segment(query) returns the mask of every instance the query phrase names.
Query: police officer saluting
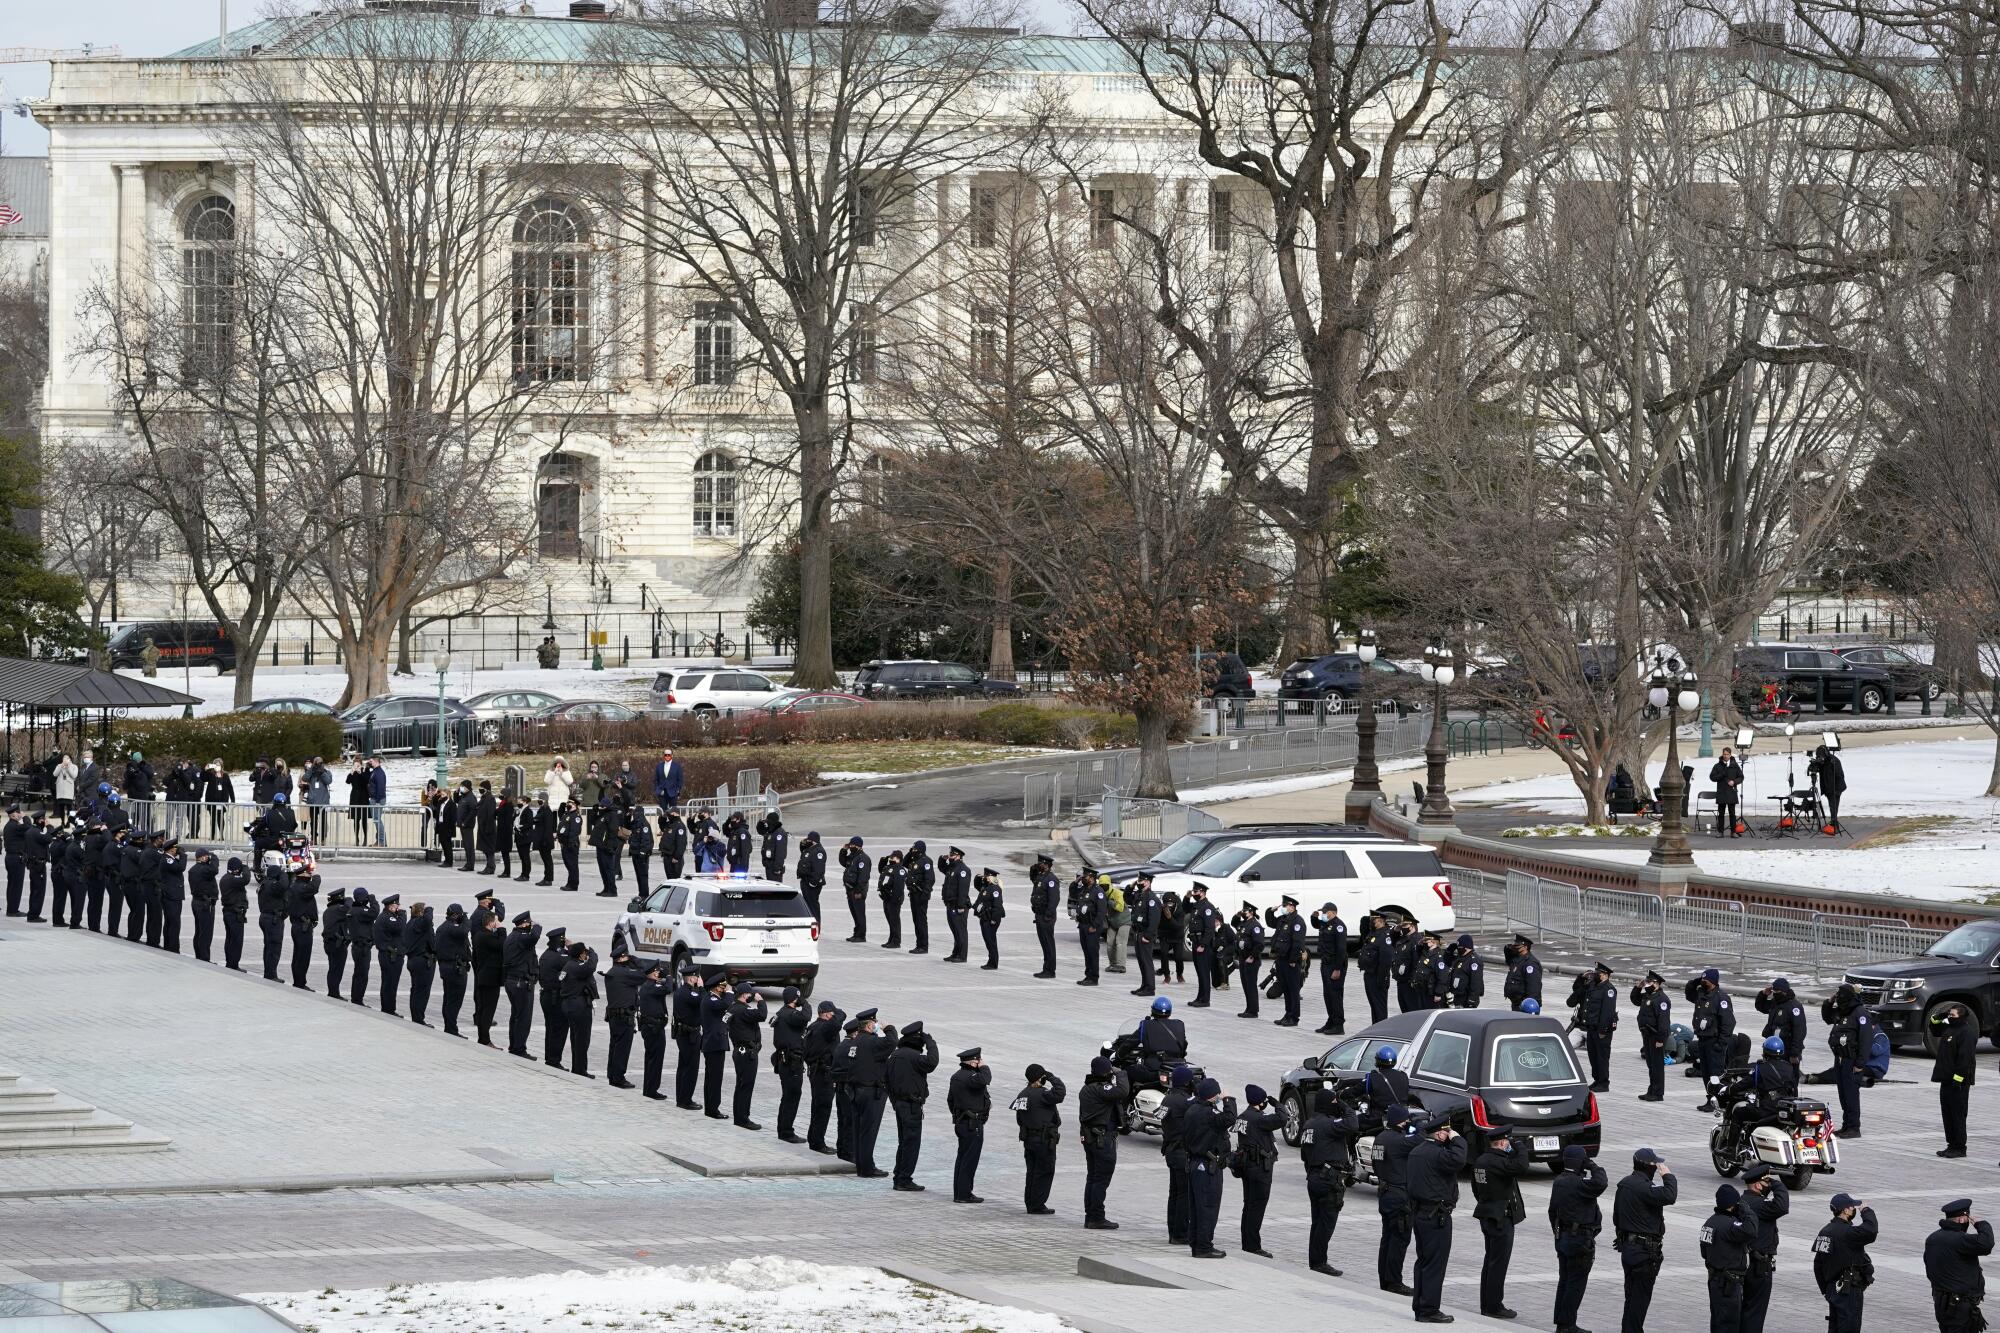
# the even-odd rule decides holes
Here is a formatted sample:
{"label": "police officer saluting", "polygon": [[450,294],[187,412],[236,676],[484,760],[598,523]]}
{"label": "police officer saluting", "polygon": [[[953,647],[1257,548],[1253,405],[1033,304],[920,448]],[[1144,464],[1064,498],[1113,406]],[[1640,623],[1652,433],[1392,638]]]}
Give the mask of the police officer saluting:
{"label": "police officer saluting", "polygon": [[853,1156],[857,1176],[861,1178],[879,1178],[887,1174],[875,1167],[874,1150],[886,1101],[886,1069],[888,1058],[898,1043],[894,1026],[877,1032],[877,1009],[870,1008],[856,1013],[858,1031],[842,1044],[849,1061],[848,1079],[854,1115]]}
{"label": "police officer saluting", "polygon": [[696,1110],[701,1108],[695,1097],[701,1073],[701,1041],[705,995],[698,967],[691,962],[683,966],[679,986],[674,989],[670,1009],[671,1035],[675,1043],[677,1056],[675,1105],[678,1109]]}
{"label": "police officer saluting", "polygon": [[1298,900],[1288,895],[1282,898],[1280,911],[1265,913],[1274,971],[1285,1007],[1283,1016],[1274,1023],[1279,1026],[1297,1026],[1300,1019],[1300,997],[1304,976],[1306,923],[1298,913]]}
{"label": "police officer saluting", "polygon": [[645,973],[637,992],[638,1009],[637,1025],[643,1052],[642,1096],[650,1100],[668,1100],[661,1090],[666,1039],[673,989],[665,976],[665,964],[655,962]]}
{"label": "police officer saluting", "polygon": [[1473,1217],[1478,1221],[1484,1242],[1480,1289],[1480,1312],[1499,1319],[1516,1317],[1505,1303],[1505,1285],[1516,1226],[1525,1219],[1525,1208],[1517,1181],[1528,1170],[1529,1158],[1520,1150],[1505,1126],[1491,1137],[1490,1146],[1473,1161],[1472,1186],[1475,1202]]}
{"label": "police officer saluting", "polygon": [[1525,935],[1517,934],[1506,948],[1509,966],[1502,993],[1514,1011],[1521,1011],[1525,1000],[1534,999],[1539,1007],[1542,997],[1542,971],[1540,962],[1533,952],[1533,941]]}
{"label": "police officer saluting", "polygon": [[1387,1018],[1390,980],[1394,957],[1394,938],[1380,912],[1369,916],[1367,930],[1357,960],[1364,982],[1364,989],[1369,1006],[1371,1023],[1380,1022]]}
{"label": "police officer saluting", "polygon": [[1754,1219],[1746,1215],[1737,1187],[1725,1183],[1716,1189],[1715,1210],[1703,1225],[1700,1235],[1700,1250],[1707,1269],[1711,1333],[1741,1333],[1742,1309],[1749,1266],[1749,1254],[1758,1228]]}
{"label": "police officer saluting", "polygon": [[1874,1211],[1849,1194],[1839,1193],[1829,1201],[1833,1218],[1820,1230],[1814,1241],[1813,1275],[1828,1308],[1828,1333],[1862,1333],[1865,1289],[1874,1281],[1874,1271],[1866,1248],[1874,1243],[1880,1232]]}
{"label": "police officer saluting", "polygon": [[972,907],[971,870],[965,863],[962,850],[953,845],[937,865],[940,882],[940,895],[951,940],[951,947],[944,958],[946,962],[963,963],[968,960],[968,918]]}
{"label": "police officer saluting", "polygon": [[1744,1173],[1746,1184],[1739,1210],[1756,1224],[1756,1233],[1751,1243],[1748,1271],[1744,1285],[1741,1325],[1742,1333],[1763,1333],[1772,1292],[1776,1250],[1779,1243],[1778,1223],[1790,1210],[1789,1190],[1769,1165],[1757,1164]]}
{"label": "police officer saluting", "polygon": [[1586,1033],[1586,1044],[1591,1073],[1591,1091],[1608,1092],[1610,1085],[1610,1057],[1613,1037],[1618,1021],[1617,990],[1611,980],[1612,972],[1608,965],[1600,961],[1595,966],[1593,979],[1586,992],[1581,1012],[1581,1021]]}
{"label": "police officer saluting", "polygon": [[1926,1240],[1924,1251],[1925,1272],[1931,1286],[1939,1333],[1978,1333],[1987,1326],[1980,1309],[1984,1292],[1981,1258],[1993,1252],[1995,1240],[1991,1223],[1974,1217],[1970,1198],[1960,1198],[1942,1206],[1943,1218]]}
{"label": "police officer saluting", "polygon": [[635,1086],[625,1078],[637,1022],[639,990],[646,976],[623,943],[614,946],[612,966],[604,973],[604,989],[606,1020],[609,1031],[606,1077],[609,1086],[628,1090]]}
{"label": "police officer saluting", "polygon": [[1647,1090],[1637,1100],[1655,1102],[1664,1101],[1664,1078],[1665,1050],[1671,1027],[1671,1002],[1664,988],[1664,979],[1656,972],[1648,970],[1643,981],[1633,988],[1630,997],[1638,1012],[1637,1026],[1640,1038],[1641,1052],[1648,1071]]}
{"label": "police officer saluting", "polygon": [[831,1155],[837,1150],[826,1142],[825,1135],[834,1104],[834,1091],[829,1064],[840,1045],[844,1015],[831,1001],[823,1000],[818,1005],[814,1021],[807,1026],[802,1045],[802,1053],[810,1086],[809,1122],[807,1136],[808,1146],[815,1152]]}
{"label": "police officer saluting", "polygon": [[898,1137],[892,1188],[904,1192],[923,1192],[925,1187],[913,1181],[921,1150],[924,1106],[928,1098],[928,1076],[936,1070],[940,1060],[938,1045],[919,1020],[906,1025],[898,1036],[895,1049],[888,1055],[885,1078],[887,1094],[895,1115]]}
{"label": "police officer saluting", "polygon": [[1345,922],[1340,918],[1336,904],[1329,901],[1311,915],[1308,924],[1317,934],[1317,961],[1327,1015],[1326,1022],[1315,1031],[1322,1035],[1336,1035],[1344,1032],[1344,982],[1348,961],[1347,950],[1348,930]]}
{"label": "police officer saluting", "polygon": [[1458,1201],[1458,1173],[1466,1165],[1467,1151],[1464,1141],[1451,1126],[1448,1117],[1428,1123],[1423,1140],[1410,1152],[1407,1170],[1408,1190],[1412,1205],[1417,1252],[1413,1304],[1416,1323],[1449,1323],[1454,1318],[1441,1312],[1442,1288],[1451,1250],[1452,1234],[1452,1212]]}
{"label": "police officer saluting", "polygon": [[1328,1261],[1328,1247],[1344,1203],[1345,1180],[1343,1171],[1359,1126],[1352,1112],[1346,1109],[1333,1087],[1322,1087],[1315,1092],[1312,1113],[1301,1128],[1299,1145],[1306,1176],[1310,1215],[1308,1251],[1310,1269],[1329,1276],[1340,1276],[1342,1272]]}
{"label": "police officer saluting", "polygon": [[1607,1175],[1580,1144],[1563,1149],[1560,1172],[1553,1183],[1548,1211],[1558,1263],[1558,1281],[1554,1299],[1553,1320],[1557,1333],[1588,1333],[1575,1324],[1595,1258],[1596,1239],[1603,1225],[1598,1199],[1608,1187]]}
{"label": "police officer saluting", "polygon": [[1719,972],[1711,967],[1689,986],[1689,998],[1695,1007],[1693,1027],[1696,1037],[1706,1100],[1698,1109],[1703,1112],[1714,1112],[1714,1099],[1727,1064],[1728,1048],[1735,1029],[1733,1006],[1729,996],[1719,987]]}
{"label": "police officer saluting", "polygon": [[1118,1137],[1125,1126],[1130,1090],[1125,1076],[1114,1068],[1109,1059],[1101,1055],[1092,1059],[1090,1076],[1079,1092],[1079,1127],[1086,1168],[1084,1194],[1085,1228],[1097,1230],[1116,1230],[1119,1224],[1108,1219],[1106,1208],[1107,1193],[1116,1169]]}
{"label": "police officer saluting", "polygon": [[758,1063],[761,1054],[763,1028],[767,1020],[766,1004],[753,984],[745,982],[738,985],[726,1016],[726,1028],[731,1048],[734,1079],[732,1091],[732,1120],[737,1127],[758,1132],[762,1126],[750,1118]]}
{"label": "police officer saluting", "polygon": [[1056,974],[1055,943],[1055,925],[1060,896],[1060,889],[1048,854],[1039,854],[1030,873],[1030,909],[1043,960],[1041,970],[1034,974],[1038,979],[1053,979]]}
{"label": "police officer saluting", "polygon": [[778,1137],[783,1143],[805,1143],[806,1139],[796,1133],[796,1121],[803,1090],[805,1073],[805,1041],[809,1018],[797,987],[785,987],[782,995],[783,1003],[771,1020],[773,1043],[771,1065],[779,1083]]}
{"label": "police officer saluting", "polygon": [[1243,1188],[1240,1234],[1242,1247],[1246,1252],[1268,1258],[1273,1256],[1262,1247],[1261,1228],[1268,1203],[1277,1155],[1276,1134],[1283,1124],[1284,1115],[1274,1107],[1266,1091],[1257,1084],[1246,1085],[1244,1108],[1239,1118],[1241,1129],[1237,1150],[1239,1175]]}
{"label": "police officer saluting", "polygon": [[1415,1296],[1415,1289],[1403,1282],[1403,1266],[1412,1235],[1412,1219],[1406,1165],[1418,1141],[1417,1129],[1411,1125],[1407,1106],[1399,1100],[1381,1107],[1383,1128],[1373,1144],[1373,1169],[1378,1181],[1377,1202],[1382,1225],[1378,1249],[1378,1281],[1380,1288],[1393,1294]]}
{"label": "police officer saluting", "polygon": [[1032,1215],[1053,1215],[1055,1210],[1046,1205],[1053,1182],[1061,1124],[1060,1105],[1066,1096],[1066,1088],[1060,1078],[1037,1063],[1026,1066],[1026,1084],[1013,1102],[1026,1168],[1024,1195],[1025,1210]]}
{"label": "police officer saluting", "polygon": [[1677,1201],[1678,1187],[1667,1163],[1651,1147],[1640,1147],[1633,1155],[1633,1170],[1616,1187],[1613,1215],[1616,1242],[1624,1272],[1623,1330],[1642,1330],[1663,1258],[1664,1223],[1663,1210]]}
{"label": "police officer saluting", "polygon": [[1183,1123],[1183,1140],[1189,1161],[1190,1220],[1188,1238],[1193,1258],[1223,1258],[1227,1252],[1216,1249],[1212,1241],[1219,1216],[1223,1185],[1222,1176],[1229,1154],[1229,1129],[1238,1117],[1234,1105],[1222,1097],[1219,1083],[1213,1078],[1202,1078],[1194,1088],[1194,1097],[1187,1109]]}
{"label": "police officer saluting", "polygon": [[998,873],[990,868],[983,868],[973,906],[973,914],[979,921],[982,938],[987,954],[987,961],[981,965],[981,970],[999,970],[998,936],[999,923],[1005,918],[1004,894]]}
{"label": "police officer saluting", "polygon": [[959,1067],[948,1082],[947,1107],[952,1117],[957,1144],[953,1180],[953,1203],[980,1203],[984,1200],[975,1193],[976,1176],[983,1148],[984,1129],[991,1111],[991,1070],[984,1062],[981,1048],[973,1047],[958,1053]]}

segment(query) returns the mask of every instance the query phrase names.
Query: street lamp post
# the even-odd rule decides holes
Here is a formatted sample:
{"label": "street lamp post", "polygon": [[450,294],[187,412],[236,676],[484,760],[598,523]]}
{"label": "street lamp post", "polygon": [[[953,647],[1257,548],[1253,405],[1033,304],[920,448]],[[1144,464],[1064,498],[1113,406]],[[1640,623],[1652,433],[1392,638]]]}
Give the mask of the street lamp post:
{"label": "street lamp post", "polygon": [[1362,683],[1355,696],[1358,710],[1356,724],[1357,754],[1353,778],[1346,798],[1344,816],[1349,824],[1366,824],[1373,805],[1382,793],[1376,753],[1377,717],[1372,701],[1367,698],[1367,684],[1371,665],[1379,652],[1375,630],[1360,631],[1357,641],[1357,654],[1362,664]]}
{"label": "street lamp post", "polygon": [[1648,861],[1651,866],[1681,868],[1693,866],[1692,852],[1682,822],[1687,786],[1678,754],[1677,737],[1678,714],[1697,710],[1701,702],[1697,678],[1676,660],[1657,664],[1650,681],[1649,700],[1666,717],[1668,743],[1665,769],[1660,786],[1662,818]]}
{"label": "street lamp post", "polygon": [[435,777],[440,792],[448,790],[448,743],[446,729],[445,696],[446,681],[451,659],[448,651],[440,647],[433,657],[433,664],[438,676],[437,711],[437,729],[435,739],[436,762]]}
{"label": "street lamp post", "polygon": [[554,632],[557,628],[553,613],[553,579],[545,579],[545,619],[541,627],[546,631]]}
{"label": "street lamp post", "polygon": [[1451,649],[1442,644],[1426,648],[1421,669],[1422,678],[1433,684],[1433,711],[1431,728],[1425,749],[1427,765],[1426,793],[1418,817],[1419,825],[1452,825],[1454,813],[1445,790],[1447,757],[1446,726],[1446,690],[1456,676]]}

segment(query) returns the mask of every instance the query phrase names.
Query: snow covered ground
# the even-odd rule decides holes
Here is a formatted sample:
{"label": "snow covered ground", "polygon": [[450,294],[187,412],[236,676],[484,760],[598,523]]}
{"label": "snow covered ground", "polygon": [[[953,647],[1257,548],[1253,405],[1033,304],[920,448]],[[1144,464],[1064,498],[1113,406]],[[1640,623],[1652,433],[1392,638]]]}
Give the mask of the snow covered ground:
{"label": "snow covered ground", "polygon": [[710,1266],[635,1268],[602,1273],[573,1272],[473,1282],[410,1285],[378,1290],[250,1295],[246,1297],[317,1333],[573,1333],[610,1328],[662,1330],[727,1330],[731,1333],[794,1333],[803,1328],[825,1333],[962,1333],[979,1328],[997,1333],[1058,1333],[1067,1326],[1054,1316],[975,1302],[863,1268],[824,1266],[768,1256]]}
{"label": "snow covered ground", "polygon": [[[1252,779],[1180,791],[1178,799],[1185,804],[1205,804],[1232,801],[1319,788],[1352,782],[1353,769],[1340,769],[1292,776]],[[1384,774],[1422,768],[1425,762],[1421,756],[1379,763],[1380,771]]]}
{"label": "snow covered ground", "polygon": [[[1799,845],[1759,849],[1697,850],[1695,859],[1701,870],[1718,875],[1776,883],[1944,901],[1983,898],[2000,891],[2000,841],[1972,844],[1960,841],[1946,847],[1920,842],[1877,848],[1853,848],[1822,838]],[[1641,865],[1651,853],[1643,846],[1592,848],[1587,855],[1604,860]]]}
{"label": "snow covered ground", "polygon": [[[462,699],[496,689],[539,690],[564,698],[610,699],[643,705],[655,673],[651,668],[609,668],[600,672],[578,664],[552,671],[455,669],[447,675],[446,695]],[[339,699],[347,680],[339,669],[274,669],[264,666],[254,676],[255,699],[308,698],[331,704]],[[197,668],[185,676],[179,669],[163,667],[152,683],[199,697],[196,714],[227,712],[234,707],[235,677]],[[390,694],[434,697],[437,689],[436,673],[425,668],[413,676],[391,676]],[[142,671],[127,670],[118,673],[144,680]]]}

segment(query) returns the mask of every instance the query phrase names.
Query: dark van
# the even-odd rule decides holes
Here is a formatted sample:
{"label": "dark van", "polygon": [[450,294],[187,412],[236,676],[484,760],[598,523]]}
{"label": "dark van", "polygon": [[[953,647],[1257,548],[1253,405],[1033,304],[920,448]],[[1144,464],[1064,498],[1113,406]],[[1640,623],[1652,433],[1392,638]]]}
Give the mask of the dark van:
{"label": "dark van", "polygon": [[158,650],[160,666],[213,665],[220,674],[233,671],[237,664],[236,647],[221,626],[211,621],[153,621],[128,624],[113,634],[106,648],[113,669],[134,669],[144,666],[142,654],[147,638],[151,639]]}

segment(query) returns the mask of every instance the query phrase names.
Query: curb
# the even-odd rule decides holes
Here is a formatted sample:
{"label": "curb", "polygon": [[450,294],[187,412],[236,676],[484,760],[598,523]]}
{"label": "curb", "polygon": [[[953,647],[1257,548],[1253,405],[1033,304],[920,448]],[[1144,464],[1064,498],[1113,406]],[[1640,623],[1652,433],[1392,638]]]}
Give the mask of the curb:
{"label": "curb", "polygon": [[1051,1314],[1081,1333],[1134,1333],[1126,1327],[1079,1316],[1047,1305],[1018,1299],[970,1280],[923,1266],[890,1262],[883,1265],[882,1271],[915,1284],[938,1289],[963,1298],[1005,1308],[1028,1310]]}
{"label": "curb", "polygon": [[523,1183],[551,1183],[555,1178],[554,1167],[525,1167],[516,1169],[450,1169],[426,1172],[361,1174],[293,1177],[252,1177],[235,1180],[167,1182],[0,1188],[0,1200],[95,1196],[146,1196],[253,1192],[293,1193],[435,1185]]}

